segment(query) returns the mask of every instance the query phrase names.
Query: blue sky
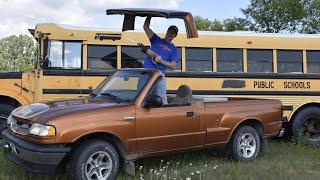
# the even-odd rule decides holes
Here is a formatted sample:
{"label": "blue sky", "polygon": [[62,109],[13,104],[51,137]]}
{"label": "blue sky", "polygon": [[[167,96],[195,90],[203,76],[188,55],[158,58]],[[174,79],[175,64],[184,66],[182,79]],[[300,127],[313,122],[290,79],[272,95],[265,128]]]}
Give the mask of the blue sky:
{"label": "blue sky", "polygon": [[178,9],[182,9],[187,10],[191,12],[195,15],[199,15],[205,17],[209,19],[215,19],[215,18],[220,20],[228,18],[232,18],[236,16],[240,16],[243,17],[243,15],[241,11],[240,12],[240,8],[244,8],[248,6],[250,1],[248,0],[191,0],[187,1],[184,1]]}
{"label": "blue sky", "polygon": [[[153,1],[147,0],[0,0],[0,15],[1,19],[0,28],[0,38],[13,34],[28,34],[27,28],[34,28],[37,23],[56,23],[84,27],[92,27],[118,29],[122,26],[122,17],[118,17],[112,16],[108,18],[105,14],[105,10],[109,8],[116,8],[127,7],[136,8],[140,7],[147,8],[177,9],[191,12],[195,15],[199,15],[211,20],[216,19],[222,20],[228,18],[243,16],[239,8],[244,8],[249,4],[249,0],[206,0],[151,0]],[[158,19],[153,19],[151,26],[156,30],[164,30],[168,25],[175,24],[183,28],[184,26],[182,21]],[[137,26],[141,28],[144,19],[137,19]]]}

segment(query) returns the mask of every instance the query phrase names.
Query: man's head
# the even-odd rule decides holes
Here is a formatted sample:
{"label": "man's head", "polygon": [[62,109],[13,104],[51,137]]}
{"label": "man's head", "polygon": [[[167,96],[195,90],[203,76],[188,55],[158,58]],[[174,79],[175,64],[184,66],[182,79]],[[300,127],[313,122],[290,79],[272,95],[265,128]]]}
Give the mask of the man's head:
{"label": "man's head", "polygon": [[178,28],[175,26],[173,25],[169,27],[166,34],[165,39],[166,40],[170,42],[177,36],[178,32]]}

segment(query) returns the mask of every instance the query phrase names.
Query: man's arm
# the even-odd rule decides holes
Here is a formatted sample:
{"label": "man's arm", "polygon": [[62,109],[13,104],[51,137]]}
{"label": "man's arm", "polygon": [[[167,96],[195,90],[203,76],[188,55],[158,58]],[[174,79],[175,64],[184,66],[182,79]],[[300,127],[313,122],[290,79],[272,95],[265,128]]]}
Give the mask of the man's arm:
{"label": "man's arm", "polygon": [[156,56],[155,60],[157,63],[161,63],[162,64],[168,68],[172,70],[176,70],[177,68],[177,62],[175,61],[167,62],[162,59],[161,56]]}
{"label": "man's arm", "polygon": [[169,62],[163,61],[163,63],[162,64],[166,66],[168,68],[172,70],[176,70],[177,68],[177,63],[174,61]]}
{"label": "man's arm", "polygon": [[148,16],[145,21],[144,24],[143,29],[144,27],[144,30],[147,35],[150,40],[154,34],[154,33],[150,28],[150,24],[151,18],[152,17]]}

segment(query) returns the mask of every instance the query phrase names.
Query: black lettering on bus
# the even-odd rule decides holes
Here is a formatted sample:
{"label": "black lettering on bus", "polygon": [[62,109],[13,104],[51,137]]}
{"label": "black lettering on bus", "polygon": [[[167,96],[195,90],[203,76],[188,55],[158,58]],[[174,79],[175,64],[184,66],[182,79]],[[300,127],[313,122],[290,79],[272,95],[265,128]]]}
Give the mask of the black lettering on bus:
{"label": "black lettering on bus", "polygon": [[263,88],[267,89],[274,88],[274,81],[254,81],[254,88]]}
{"label": "black lettering on bus", "polygon": [[307,82],[307,88],[310,89],[311,87],[310,82]]}
{"label": "black lettering on bus", "polygon": [[284,88],[287,89],[310,89],[311,87],[310,82],[295,82],[291,81],[291,82],[286,81],[285,83],[284,81]]}

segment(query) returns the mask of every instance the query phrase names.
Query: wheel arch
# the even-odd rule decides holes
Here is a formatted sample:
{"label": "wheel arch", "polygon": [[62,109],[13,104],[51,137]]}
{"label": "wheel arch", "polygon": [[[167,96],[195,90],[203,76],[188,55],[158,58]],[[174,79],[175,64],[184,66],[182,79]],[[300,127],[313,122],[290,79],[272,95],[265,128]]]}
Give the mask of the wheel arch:
{"label": "wheel arch", "polygon": [[0,104],[5,104],[15,108],[20,106],[23,105],[22,101],[10,96],[6,95],[0,95]]}
{"label": "wheel arch", "polygon": [[80,137],[73,142],[72,145],[71,144],[73,150],[77,148],[78,146],[87,141],[94,140],[103,140],[109,143],[114,146],[122,160],[126,158],[126,154],[125,147],[121,139],[117,136],[111,133],[107,132],[91,132],[93,133],[86,134]]}
{"label": "wheel arch", "polygon": [[233,129],[231,133],[231,135],[228,140],[228,143],[238,129],[243,126],[246,125],[250,126],[257,130],[258,133],[261,138],[264,136],[264,127],[262,123],[256,118],[249,118],[245,119],[237,124]]}
{"label": "wheel arch", "polygon": [[304,109],[310,107],[319,107],[320,109],[320,103],[318,102],[310,102],[302,104],[295,108],[288,118],[290,123],[291,125],[296,115]]}

